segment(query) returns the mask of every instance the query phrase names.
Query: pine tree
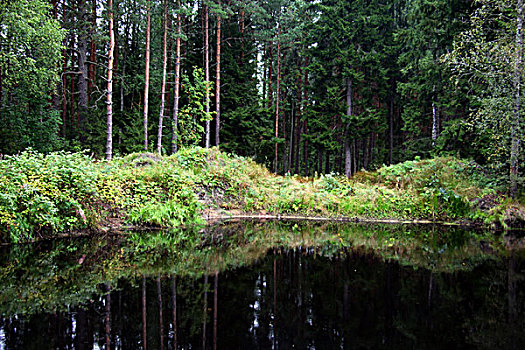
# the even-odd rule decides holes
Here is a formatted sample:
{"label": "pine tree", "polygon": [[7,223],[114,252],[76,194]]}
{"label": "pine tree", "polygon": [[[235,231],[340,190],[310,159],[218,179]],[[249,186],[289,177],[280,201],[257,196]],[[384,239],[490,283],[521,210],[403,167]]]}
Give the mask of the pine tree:
{"label": "pine tree", "polygon": [[106,155],[106,159],[111,161],[113,150],[112,142],[113,132],[112,130],[113,126],[113,110],[112,112],[113,104],[112,94],[113,92],[113,68],[115,40],[113,25],[113,0],[108,0],[108,10],[109,32],[110,39],[108,55],[107,97],[107,132]]}

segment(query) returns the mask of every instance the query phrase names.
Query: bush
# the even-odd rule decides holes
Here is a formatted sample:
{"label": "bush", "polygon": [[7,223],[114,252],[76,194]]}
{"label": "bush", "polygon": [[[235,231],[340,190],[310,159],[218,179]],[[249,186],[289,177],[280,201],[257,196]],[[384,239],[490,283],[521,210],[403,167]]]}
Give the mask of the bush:
{"label": "bush", "polygon": [[9,237],[2,236],[2,240],[8,239],[14,242],[33,239],[35,235],[41,236],[47,233],[64,231],[74,228],[86,227],[87,221],[84,211],[84,205],[92,200],[96,193],[97,172],[92,159],[83,153],[74,153],[60,152],[52,153],[47,156],[29,149],[16,156],[8,156],[0,162],[0,214],[0,232],[8,233]]}

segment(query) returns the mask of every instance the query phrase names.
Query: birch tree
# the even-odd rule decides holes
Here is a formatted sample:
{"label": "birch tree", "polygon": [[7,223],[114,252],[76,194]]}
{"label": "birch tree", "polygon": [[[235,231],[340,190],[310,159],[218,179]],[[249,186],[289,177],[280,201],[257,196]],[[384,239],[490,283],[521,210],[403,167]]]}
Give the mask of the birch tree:
{"label": "birch tree", "polygon": [[514,1],[506,0],[491,1],[487,0],[477,0],[478,9],[471,16],[471,27],[457,38],[454,43],[454,49],[443,57],[454,73],[458,85],[468,85],[479,108],[475,111],[472,123],[480,137],[488,141],[482,149],[490,163],[495,167],[509,166],[509,188],[511,196],[515,197],[518,187],[518,166],[520,159],[520,142],[523,137],[523,133],[520,128],[522,90],[523,60],[523,0]]}

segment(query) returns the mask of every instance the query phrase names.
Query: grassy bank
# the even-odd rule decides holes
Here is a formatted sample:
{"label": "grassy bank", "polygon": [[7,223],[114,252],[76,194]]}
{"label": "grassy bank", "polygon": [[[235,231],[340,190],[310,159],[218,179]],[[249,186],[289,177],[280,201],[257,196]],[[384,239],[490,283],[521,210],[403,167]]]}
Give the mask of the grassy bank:
{"label": "grassy bank", "polygon": [[189,148],[168,157],[161,157],[151,154],[134,154],[109,162],[97,161],[82,153],[56,153],[45,155],[31,151],[0,160],[0,232],[2,242],[26,241],[73,230],[118,228],[124,225],[143,225],[171,227],[204,222],[204,217],[218,217],[244,213],[365,218],[412,220],[419,219],[453,222],[475,222],[488,225],[506,225],[523,220],[523,207],[517,202],[512,202],[490,182],[490,177],[476,163],[450,158],[440,158],[405,162],[373,172],[360,172],[351,179],[331,174],[308,178],[293,176],[276,176],[251,160],[223,153],[216,149]]}

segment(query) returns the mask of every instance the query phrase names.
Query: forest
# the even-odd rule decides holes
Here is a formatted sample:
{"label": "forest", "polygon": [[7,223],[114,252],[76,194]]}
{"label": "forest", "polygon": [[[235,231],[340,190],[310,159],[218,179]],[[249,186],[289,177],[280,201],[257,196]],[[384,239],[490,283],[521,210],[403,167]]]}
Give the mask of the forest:
{"label": "forest", "polygon": [[521,78],[523,73],[522,1],[454,0],[385,0],[331,1],[281,0],[277,1],[235,0],[216,1],[98,0],[2,1],[0,39],[0,153],[13,154],[28,147],[41,151],[89,149],[99,158],[145,150],[162,154],[173,154],[178,148],[193,145],[218,146],[225,151],[252,158],[280,174],[353,173],[413,159],[447,154],[471,159],[502,174],[514,174],[511,181],[518,182],[519,146],[524,137],[520,121]]}
{"label": "forest", "polygon": [[[217,158],[234,176],[268,175],[250,163],[243,165],[247,172],[239,175],[236,156],[254,160],[276,174],[304,176],[327,184],[320,187],[312,179],[311,193],[295,202],[286,200],[286,209],[298,210],[318,188],[356,190],[338,175],[398,190],[413,188],[416,196],[439,197],[459,217],[465,205],[452,200],[458,196],[472,208],[473,199],[503,203],[502,195],[519,200],[524,184],[518,168],[524,157],[519,145],[524,139],[522,117],[523,35],[523,0],[494,0],[289,0],[269,1],[247,0],[105,0],[0,0],[0,147],[3,193],[1,222],[9,228],[18,212],[63,205],[57,191],[72,194],[64,211],[84,221],[85,199],[75,197],[91,188],[72,191],[90,179],[85,159],[44,160],[40,155],[55,152],[83,152],[95,160],[110,160],[136,154],[118,164],[136,164],[164,156],[177,155],[182,149],[218,147],[222,153],[189,150],[159,167],[161,172],[193,163],[197,172],[180,176],[195,179],[187,188],[209,179],[201,170],[225,177],[225,170],[212,162]],[[36,181],[32,173],[55,168],[53,178]],[[242,207],[250,207],[247,199],[259,197],[258,209],[269,199],[248,191]],[[133,188],[122,179],[129,175],[113,173],[116,188]],[[152,181],[158,181],[161,193],[171,186],[153,170]],[[425,204],[419,217],[434,216],[436,205]],[[303,180],[289,180],[290,195],[297,194]],[[243,189],[238,180],[230,186],[227,178],[219,190]],[[99,184],[97,195],[110,200],[104,182]],[[14,184],[19,182],[22,189],[32,186],[25,200]],[[317,212],[342,212],[330,204]],[[114,167],[109,166],[98,179],[106,179]],[[433,163],[416,163],[421,160],[434,159]],[[209,156],[207,168],[200,161]],[[282,209],[277,200],[270,207]],[[401,217],[414,215],[398,210]],[[206,190],[214,183],[202,183]],[[366,171],[379,171],[367,177]],[[84,180],[77,183],[72,174]]]}
{"label": "forest", "polygon": [[525,230],[524,141],[524,0],[0,0],[0,349],[42,348],[169,349],[299,348],[303,349],[378,348],[479,348],[516,349],[525,342]]}

